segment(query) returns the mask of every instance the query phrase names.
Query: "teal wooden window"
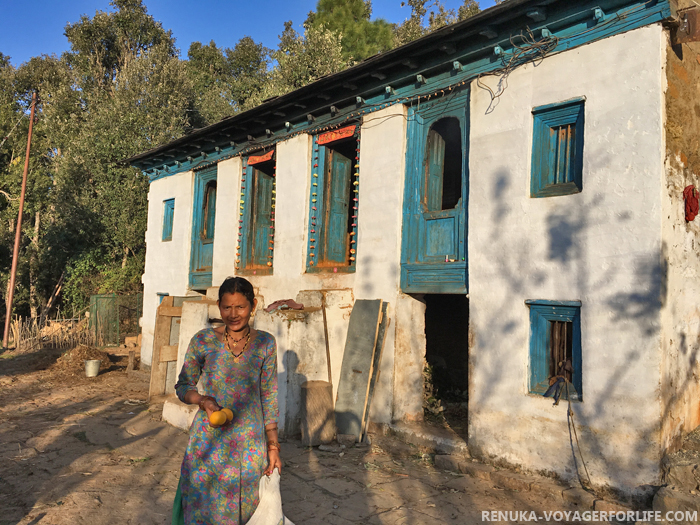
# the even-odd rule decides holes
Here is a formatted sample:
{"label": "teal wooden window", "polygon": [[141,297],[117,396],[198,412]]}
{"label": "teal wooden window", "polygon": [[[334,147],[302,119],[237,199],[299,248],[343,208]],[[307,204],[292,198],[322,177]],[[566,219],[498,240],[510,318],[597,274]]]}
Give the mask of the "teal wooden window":
{"label": "teal wooden window", "polygon": [[354,271],[355,267],[357,239],[357,214],[359,198],[359,142],[355,134],[348,138],[319,145],[316,139],[314,144],[310,206],[309,237],[307,264],[307,272],[339,271]]}
{"label": "teal wooden window", "polygon": [[538,107],[532,110],[534,121],[531,178],[531,197],[548,197],[580,193],[582,189],[582,176],[584,133],[584,102],[581,98],[562,103]]}
{"label": "teal wooden window", "polygon": [[173,226],[174,214],[174,207],[175,199],[168,199],[163,202],[163,220],[162,237],[162,241],[171,241],[172,239]]}
{"label": "teal wooden window", "polygon": [[[529,300],[525,302],[530,307],[530,365],[529,392],[535,394],[544,394],[550,385],[549,380],[562,370],[562,365],[568,360],[571,364],[573,371],[564,373],[570,383],[569,388],[573,399],[582,400],[582,357],[581,346],[580,301],[563,301]],[[563,390],[562,398],[566,399],[566,390]]]}
{"label": "teal wooden window", "polygon": [[215,232],[216,199],[217,189],[217,167],[214,166],[195,172],[194,177],[194,187],[192,243],[189,282],[190,288],[196,290],[206,290],[211,284],[213,257],[213,244]]}
{"label": "teal wooden window", "polygon": [[[241,186],[241,198],[244,202],[241,208],[241,214],[242,233],[237,252],[237,271],[243,275],[265,275],[272,274],[273,268],[274,224],[274,212],[276,199],[275,188],[275,178],[276,162],[272,155],[269,160],[248,164],[245,168],[245,174]],[[251,161],[253,157],[247,159]]]}
{"label": "teal wooden window", "polygon": [[408,110],[408,130],[406,160],[406,180],[404,192],[401,264],[401,290],[406,293],[467,293],[467,216],[468,194],[468,120],[469,89],[463,89],[450,95],[411,106]]}

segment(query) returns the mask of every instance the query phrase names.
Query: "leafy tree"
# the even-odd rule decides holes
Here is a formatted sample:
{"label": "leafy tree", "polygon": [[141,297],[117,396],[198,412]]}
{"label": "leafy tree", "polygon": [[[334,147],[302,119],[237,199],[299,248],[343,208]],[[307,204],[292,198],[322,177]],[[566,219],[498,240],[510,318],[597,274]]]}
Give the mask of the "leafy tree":
{"label": "leafy tree", "polygon": [[411,8],[411,16],[397,27],[395,32],[397,45],[402,45],[421,37],[433,31],[450,24],[464,20],[480,12],[480,8],[477,0],[464,0],[456,13],[451,9],[446,9],[440,0],[406,0],[401,2],[402,7],[407,6]]}
{"label": "leafy tree", "polygon": [[260,92],[249,100],[249,105],[254,106],[260,103],[267,98],[284,94],[308,84],[324,76],[338,72],[347,67],[342,57],[341,39],[339,35],[323,27],[307,27],[303,35],[293,29],[292,22],[288,20],[285,24],[278,47],[271,55],[276,64],[270,75],[270,80],[265,84]]}
{"label": "leafy tree", "polygon": [[192,124],[200,126],[215,122],[240,110],[250,107],[250,100],[257,100],[260,92],[269,79],[269,50],[261,44],[256,43],[248,36],[241,38],[233,49],[227,48],[219,49],[213,40],[207,46],[197,42],[192,43],[188,52],[188,72],[192,80],[196,99],[195,104],[196,114]]}
{"label": "leafy tree", "polygon": [[341,36],[342,58],[347,63],[358,61],[373,55],[393,48],[394,44],[392,25],[384,19],[376,19],[371,22],[372,6],[370,0],[318,0],[316,11],[309,14],[304,25],[308,28],[324,28]]}
{"label": "leafy tree", "polygon": [[[0,129],[26,112],[31,91],[38,88],[41,99],[40,114],[34,129],[16,296],[17,313],[35,313],[46,301],[63,273],[67,276],[65,301],[82,308],[91,293],[138,290],[143,269],[148,181],[137,169],[122,165],[123,159],[178,137],[188,129],[195,96],[185,63],[176,56],[173,36],[150,16],[140,0],[113,0],[114,12],[99,12],[65,28],[72,49],[61,57],[35,57],[15,71],[4,56],[0,60],[0,113],[3,117]],[[10,246],[17,206],[27,119],[22,119],[20,128],[0,151],[0,237],[3,246]],[[0,251],[1,266],[9,270],[11,254]],[[97,269],[93,275],[87,276],[84,268]]]}

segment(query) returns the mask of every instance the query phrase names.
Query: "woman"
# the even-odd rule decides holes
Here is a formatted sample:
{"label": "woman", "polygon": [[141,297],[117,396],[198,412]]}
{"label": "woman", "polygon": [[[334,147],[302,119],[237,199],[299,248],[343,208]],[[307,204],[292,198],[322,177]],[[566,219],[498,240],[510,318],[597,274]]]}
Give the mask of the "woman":
{"label": "woman", "polygon": [[[224,327],[200,330],[191,340],[178,381],[175,387],[178,396],[184,403],[197,404],[199,408],[190,431],[190,438],[181,469],[180,485],[185,525],[239,525],[247,522],[257,507],[259,481],[263,473],[269,475],[275,467],[281,470],[280,449],[277,430],[278,409],[277,398],[277,365],[276,344],[272,335],[250,328],[249,321],[257,303],[252,285],[242,277],[227,278],[219,289],[219,308]],[[222,408],[230,408],[234,415],[232,421],[218,428],[210,427],[208,415]],[[201,374],[204,396],[196,390]]]}

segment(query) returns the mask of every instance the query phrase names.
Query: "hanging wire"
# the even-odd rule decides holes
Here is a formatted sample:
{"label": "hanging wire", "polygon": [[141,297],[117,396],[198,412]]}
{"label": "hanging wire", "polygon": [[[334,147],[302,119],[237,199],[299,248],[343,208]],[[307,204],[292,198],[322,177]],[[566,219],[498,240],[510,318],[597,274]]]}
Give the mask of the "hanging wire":
{"label": "hanging wire", "polygon": [[[27,114],[23,113],[10,131],[3,139],[0,143],[0,150],[1,150],[6,141],[7,141],[12,134],[19,125],[21,121],[25,118],[29,118]],[[32,106],[33,106],[37,103],[36,102],[32,102],[29,109],[31,110]]]}
{"label": "hanging wire", "polygon": [[[528,63],[532,63],[536,66],[540,64],[547,54],[555,50],[559,42],[559,38],[553,35],[537,40],[531,30],[528,27],[526,32],[511,36],[510,41],[512,49],[508,59],[504,55],[502,59],[503,67],[487,72],[478,74],[476,81],[477,86],[488,91],[492,99],[486,113],[491,113],[497,104],[498,100],[508,87],[508,78],[512,71],[519,67]],[[499,81],[495,90],[480,80],[485,76],[500,76]],[[520,44],[515,42],[520,39]]]}
{"label": "hanging wire", "polygon": [[[569,391],[569,381],[565,378],[566,391],[568,404],[567,413],[567,421],[569,429],[569,435],[575,468],[579,479],[579,481],[584,488],[592,489],[591,479],[582,453],[574,421],[574,413],[571,404],[571,395]],[[573,446],[573,441],[571,437],[572,428],[576,443],[578,449],[579,455],[587,477],[587,487],[585,487],[581,477],[576,456]]]}

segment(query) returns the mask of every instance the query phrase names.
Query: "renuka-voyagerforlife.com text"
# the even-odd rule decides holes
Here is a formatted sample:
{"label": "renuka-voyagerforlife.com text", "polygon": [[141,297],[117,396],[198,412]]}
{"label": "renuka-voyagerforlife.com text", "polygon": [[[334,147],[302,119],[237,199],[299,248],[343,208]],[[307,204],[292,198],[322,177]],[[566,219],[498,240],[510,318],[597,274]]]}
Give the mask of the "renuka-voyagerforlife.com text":
{"label": "renuka-voyagerforlife.com text", "polygon": [[643,522],[654,521],[658,522],[669,521],[678,521],[693,522],[697,521],[697,511],[669,511],[665,513],[658,511],[621,511],[617,512],[609,511],[545,511],[539,514],[533,511],[482,511],[482,521],[487,522],[520,521],[518,522],[538,521],[553,522],[570,521],[612,521]]}

